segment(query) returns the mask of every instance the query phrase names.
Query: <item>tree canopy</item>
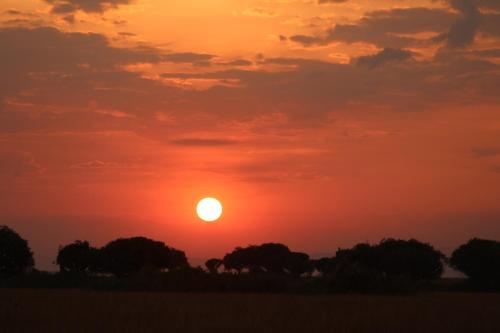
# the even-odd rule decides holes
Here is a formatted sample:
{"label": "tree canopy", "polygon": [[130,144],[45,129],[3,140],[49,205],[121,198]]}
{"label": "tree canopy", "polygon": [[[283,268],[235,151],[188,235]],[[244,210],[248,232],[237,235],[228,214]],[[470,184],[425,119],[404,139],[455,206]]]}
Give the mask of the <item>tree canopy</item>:
{"label": "tree canopy", "polygon": [[450,261],[450,263],[453,267],[467,275],[473,282],[491,282],[500,283],[500,242],[497,241],[474,238],[467,243],[462,245],[453,252]]}
{"label": "tree canopy", "polygon": [[29,246],[27,241],[14,231],[6,226],[0,226],[0,276],[9,276],[23,273],[33,268],[34,264],[33,254]]}
{"label": "tree canopy", "polygon": [[222,261],[221,259],[213,258],[212,259],[208,259],[205,263],[205,265],[207,269],[209,272],[214,274],[218,272],[219,267],[222,265]]}
{"label": "tree canopy", "polygon": [[159,270],[178,268],[187,265],[187,259],[184,252],[169,247],[160,241],[156,241],[143,237],[134,237],[130,238],[121,238],[110,242],[101,249],[102,263],[104,271],[120,276],[127,275],[138,272],[143,269],[148,268]]}
{"label": "tree canopy", "polygon": [[[201,267],[191,268],[184,252],[168,246],[163,242],[144,237],[116,238],[100,248],[92,247],[88,241],[77,241],[60,247],[55,262],[63,273],[76,273],[59,275],[71,286],[76,281],[105,280],[112,281],[119,276],[121,283],[154,279],[158,285],[171,283],[175,287],[191,285],[197,290],[216,288],[223,290],[281,290],[297,288],[336,291],[374,291],[409,290],[428,284],[420,282],[438,279],[442,275],[444,263],[448,262],[451,266],[464,273],[470,279],[462,281],[464,288],[496,290],[500,287],[500,242],[475,238],[457,248],[449,260],[439,251],[429,244],[412,239],[406,240],[388,238],[374,244],[360,243],[350,248],[338,249],[334,256],[312,260],[307,253],[291,251],[286,245],[279,243],[267,243],[236,248],[221,259],[213,258],[204,262],[210,276]],[[53,273],[33,271],[34,261],[28,242],[7,226],[0,226],[0,278],[3,283],[9,283],[11,276],[31,272],[30,277]],[[315,270],[322,276],[317,279],[312,274]],[[250,273],[236,276],[227,272]],[[222,266],[226,272],[218,274]],[[315,278],[299,279],[303,276]],[[96,273],[104,273],[97,276],[91,276]]]}
{"label": "tree canopy", "polygon": [[59,248],[56,263],[60,268],[60,271],[64,272],[81,273],[98,270],[99,254],[99,250],[90,246],[89,242],[85,241],[76,241],[72,243]]}
{"label": "tree canopy", "polygon": [[277,274],[283,274],[288,273],[296,275],[300,275],[307,272],[312,271],[313,268],[309,260],[309,256],[305,253],[293,252],[285,245],[277,243],[266,243],[258,246],[253,245],[243,248],[239,247],[230,253],[225,255],[223,259],[223,263],[226,270],[236,270],[238,273],[245,269],[251,272],[269,272]]}
{"label": "tree canopy", "polygon": [[413,239],[408,240],[386,239],[377,244],[373,245],[363,243],[355,246],[351,249],[339,249],[336,254],[336,273],[341,274],[346,271],[358,270],[378,272],[384,276],[391,277],[402,277],[414,279],[435,279],[441,276],[443,269],[443,262],[444,256],[430,245]]}

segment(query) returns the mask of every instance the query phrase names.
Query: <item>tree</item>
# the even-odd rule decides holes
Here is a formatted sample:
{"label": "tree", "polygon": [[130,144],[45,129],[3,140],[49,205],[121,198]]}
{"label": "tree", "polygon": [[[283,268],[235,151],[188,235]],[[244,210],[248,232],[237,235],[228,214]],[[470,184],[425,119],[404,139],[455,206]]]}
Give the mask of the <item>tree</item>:
{"label": "tree", "polygon": [[248,257],[251,250],[247,248],[236,247],[231,253],[226,254],[222,260],[225,270],[236,270],[239,274],[246,266],[247,268],[249,262]]}
{"label": "tree", "polygon": [[336,256],[337,262],[336,274],[342,274],[343,271],[351,273],[357,271],[379,273],[387,277],[402,277],[415,280],[424,279],[435,279],[441,276],[443,269],[443,260],[444,256],[430,245],[413,239],[407,240],[385,239],[376,245],[364,244],[359,244],[351,249],[338,249]]}
{"label": "tree", "polygon": [[288,247],[282,244],[276,243],[265,243],[255,248],[255,254],[254,258],[255,262],[253,263],[256,268],[260,268],[268,272],[272,272],[276,274],[283,274],[285,271],[285,266],[288,259],[291,253]]}
{"label": "tree", "polygon": [[168,266],[165,268],[169,269],[184,268],[188,268],[189,266],[188,261],[187,259],[184,251],[178,250],[174,248],[165,246],[169,251],[168,260]]}
{"label": "tree", "polygon": [[335,257],[324,257],[313,261],[314,268],[319,272],[320,272],[322,276],[326,276],[330,275],[334,273],[337,265],[337,258]]}
{"label": "tree", "polygon": [[442,274],[443,270],[443,263],[444,255],[440,252],[436,250],[429,244],[420,242],[414,239],[406,240],[387,239],[381,241],[377,246],[377,250],[379,257],[379,265],[381,270],[388,276],[401,276],[417,280],[419,279],[430,280],[439,278]]}
{"label": "tree", "polygon": [[379,256],[376,250],[376,247],[366,243],[361,243],[356,245],[350,249],[338,249],[336,253],[336,259],[338,263],[337,272],[344,270],[348,266],[354,266],[363,267],[363,269],[380,269],[379,260]]}
{"label": "tree", "polygon": [[232,252],[224,256],[223,261],[225,269],[229,270],[233,269],[240,272],[245,268],[251,272],[267,272],[284,273],[284,261],[290,252],[288,248],[281,244],[271,243],[267,243],[258,246],[252,245],[245,248],[238,247]]}
{"label": "tree", "polygon": [[480,283],[500,283],[500,242],[491,240],[487,240],[474,238],[467,243],[457,248],[452,254],[450,261],[451,266],[462,272],[470,278],[473,282]]}
{"label": "tree", "polygon": [[312,273],[314,270],[314,264],[310,261],[309,257],[306,253],[296,252],[291,252],[288,256],[285,262],[285,269],[291,274],[298,277],[304,274],[308,273]]}
{"label": "tree", "polygon": [[0,276],[10,276],[23,273],[33,268],[34,264],[33,254],[29,246],[27,241],[22,238],[13,230],[6,226],[0,226]]}
{"label": "tree", "polygon": [[223,263],[226,270],[235,270],[240,273],[244,268],[251,272],[268,272],[276,274],[286,274],[287,272],[291,274],[301,274],[310,271],[312,268],[307,254],[295,252],[291,252],[287,246],[277,243],[267,243],[260,245],[252,245],[245,248],[238,247],[230,253],[225,255],[223,259]]}
{"label": "tree", "polygon": [[143,237],[135,237],[131,238],[121,238],[110,242],[101,249],[102,253],[102,262],[104,271],[120,276],[129,275],[140,271],[145,268],[150,268],[158,270],[171,269],[182,267],[188,265],[187,259],[184,252],[168,247],[162,242],[153,240]]}
{"label": "tree", "polygon": [[99,250],[90,246],[88,241],[77,241],[59,248],[56,263],[59,267],[61,272],[69,272],[83,274],[88,272],[97,270]]}
{"label": "tree", "polygon": [[217,273],[219,268],[222,264],[222,260],[221,259],[213,258],[206,261],[205,264],[206,267],[210,273],[215,274]]}
{"label": "tree", "polygon": [[356,282],[370,280],[374,277],[377,277],[383,274],[379,265],[380,259],[375,246],[365,243],[360,243],[349,249],[338,249],[335,257],[332,261],[336,266],[332,267],[334,270],[333,275],[337,278],[351,280]]}

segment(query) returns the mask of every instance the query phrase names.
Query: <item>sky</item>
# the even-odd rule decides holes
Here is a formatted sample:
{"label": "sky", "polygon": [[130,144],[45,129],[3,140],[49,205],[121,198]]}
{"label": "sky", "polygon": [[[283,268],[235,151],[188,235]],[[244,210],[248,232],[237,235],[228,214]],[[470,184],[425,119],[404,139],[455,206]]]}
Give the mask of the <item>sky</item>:
{"label": "sky", "polygon": [[[474,236],[500,240],[500,1],[493,0],[1,0],[0,9],[0,224],[9,225],[29,241],[38,268],[53,269],[58,247],[76,240],[88,240],[96,247],[116,238],[140,235],[164,241],[168,245],[184,250],[192,262],[223,255],[237,246],[282,241],[293,250],[318,255],[333,255],[337,248],[389,237],[420,239],[447,253]],[[214,224],[203,223],[195,214],[196,201],[207,196],[218,197],[225,208],[222,218]]]}

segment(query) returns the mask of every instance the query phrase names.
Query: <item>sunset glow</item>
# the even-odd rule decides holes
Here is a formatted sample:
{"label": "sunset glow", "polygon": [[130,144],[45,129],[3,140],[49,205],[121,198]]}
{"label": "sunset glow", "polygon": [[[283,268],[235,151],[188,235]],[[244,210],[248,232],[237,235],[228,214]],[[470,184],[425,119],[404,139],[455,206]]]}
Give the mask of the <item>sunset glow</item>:
{"label": "sunset glow", "polygon": [[[176,1],[154,0],[2,0],[0,4],[0,221],[25,235],[34,250],[37,267],[52,269],[57,246],[79,239],[100,246],[117,237],[144,235],[186,251],[187,257],[199,260],[221,256],[236,246],[278,241],[315,256],[363,241],[378,241],[385,237],[413,237],[427,241],[446,253],[472,237],[500,238],[500,1],[476,0],[320,0],[190,0]],[[209,225],[194,215],[197,201],[213,192],[224,206],[223,218]],[[196,213],[205,222],[219,219],[223,207],[211,205]]]}

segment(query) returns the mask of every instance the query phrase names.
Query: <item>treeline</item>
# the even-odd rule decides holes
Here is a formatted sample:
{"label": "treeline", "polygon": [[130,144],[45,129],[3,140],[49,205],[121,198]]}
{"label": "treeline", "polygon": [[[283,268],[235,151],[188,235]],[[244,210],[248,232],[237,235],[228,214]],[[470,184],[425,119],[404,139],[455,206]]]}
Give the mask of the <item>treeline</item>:
{"label": "treeline", "polygon": [[[0,228],[0,287],[80,288],[134,290],[235,292],[408,292],[422,290],[467,290],[500,291],[500,241],[473,239],[457,248],[449,258],[429,244],[414,240],[385,239],[377,244],[358,244],[349,249],[338,249],[334,256],[313,260],[305,253],[292,251],[284,244],[272,243],[236,248],[222,258],[213,258],[206,261],[205,268],[190,266],[184,252],[166,245],[162,242],[142,237],[122,238],[111,241],[101,248],[92,247],[88,241],[77,241],[60,247],[55,262],[61,270],[57,273],[42,272],[34,269],[33,254],[27,242],[13,230],[5,226]],[[462,272],[468,279],[458,280],[452,283],[441,278],[445,264]]]}

